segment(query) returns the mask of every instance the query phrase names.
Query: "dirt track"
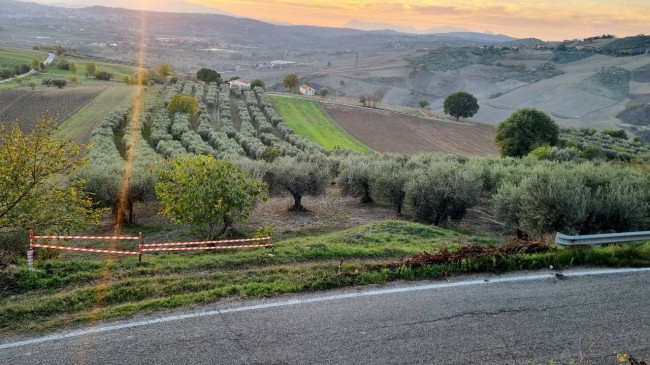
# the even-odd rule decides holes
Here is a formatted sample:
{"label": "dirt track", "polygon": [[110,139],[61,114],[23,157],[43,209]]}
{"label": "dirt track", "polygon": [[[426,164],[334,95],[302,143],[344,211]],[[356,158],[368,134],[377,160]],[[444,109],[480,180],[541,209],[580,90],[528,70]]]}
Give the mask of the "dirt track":
{"label": "dirt track", "polygon": [[348,132],[364,144],[373,149],[382,152],[416,153],[423,152],[458,153],[468,155],[498,155],[499,151],[494,144],[495,128],[491,125],[468,123],[457,123],[416,117],[381,110],[336,104],[322,103],[325,111]]}

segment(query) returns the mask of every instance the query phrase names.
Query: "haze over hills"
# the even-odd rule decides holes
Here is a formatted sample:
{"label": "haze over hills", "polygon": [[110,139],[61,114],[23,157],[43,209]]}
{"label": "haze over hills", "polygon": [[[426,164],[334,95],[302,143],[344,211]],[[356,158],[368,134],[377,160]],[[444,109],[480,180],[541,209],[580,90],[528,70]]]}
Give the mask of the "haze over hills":
{"label": "haze over hills", "polygon": [[219,14],[237,17],[237,15],[214,7],[202,5],[187,1],[173,0],[158,0],[153,2],[149,2],[126,0],[54,0],[52,1],[42,0],[37,1],[37,3],[59,7],[74,8],[82,8],[94,6],[100,6],[138,10],[159,11],[179,13],[188,13]]}
{"label": "haze over hills", "polygon": [[342,26],[344,28],[348,28],[362,30],[391,30],[402,33],[423,34],[451,33],[458,32],[471,32],[469,29],[452,26],[447,26],[435,27],[424,30],[419,30],[413,27],[407,26],[400,26],[387,23],[367,22],[361,21],[357,19],[353,19]]}

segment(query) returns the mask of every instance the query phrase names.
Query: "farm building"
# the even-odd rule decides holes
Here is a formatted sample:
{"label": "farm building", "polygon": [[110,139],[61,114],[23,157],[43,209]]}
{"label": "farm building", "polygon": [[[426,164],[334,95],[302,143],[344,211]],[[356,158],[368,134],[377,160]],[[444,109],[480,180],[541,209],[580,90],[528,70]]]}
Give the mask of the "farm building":
{"label": "farm building", "polygon": [[232,88],[232,86],[237,86],[241,87],[243,86],[250,87],[250,85],[251,81],[244,79],[235,79],[237,80],[230,81],[229,84]]}
{"label": "farm building", "polygon": [[314,96],[316,94],[316,90],[308,85],[306,84],[302,84],[300,87],[300,93],[304,95],[310,96]]}

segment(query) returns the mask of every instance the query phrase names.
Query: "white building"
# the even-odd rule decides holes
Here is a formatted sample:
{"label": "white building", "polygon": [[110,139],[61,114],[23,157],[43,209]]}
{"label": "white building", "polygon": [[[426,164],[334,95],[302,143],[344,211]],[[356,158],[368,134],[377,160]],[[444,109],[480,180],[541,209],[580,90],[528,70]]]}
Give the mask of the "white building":
{"label": "white building", "polygon": [[236,86],[242,87],[243,86],[250,87],[250,83],[252,82],[245,79],[235,79],[237,80],[230,81],[229,84],[231,87]]}
{"label": "white building", "polygon": [[310,96],[314,96],[316,94],[316,90],[308,85],[306,84],[302,84],[300,87],[300,93],[304,95]]}

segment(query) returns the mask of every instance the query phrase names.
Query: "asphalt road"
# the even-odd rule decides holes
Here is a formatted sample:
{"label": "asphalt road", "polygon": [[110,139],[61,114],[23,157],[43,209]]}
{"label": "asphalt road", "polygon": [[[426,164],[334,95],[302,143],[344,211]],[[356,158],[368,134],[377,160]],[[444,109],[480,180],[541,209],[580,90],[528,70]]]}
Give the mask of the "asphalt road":
{"label": "asphalt road", "polygon": [[524,364],[526,360],[533,360],[535,364],[555,358],[565,365],[570,358],[578,359],[605,329],[610,328],[593,348],[584,364],[615,364],[614,351],[631,353],[638,359],[650,360],[650,271],[599,273],[583,270],[568,272],[560,279],[548,272],[521,273],[498,277],[464,277],[445,282],[403,283],[301,295],[284,296],[267,300],[223,302],[189,311],[168,313],[69,329],[47,337],[4,339],[0,345],[0,364],[343,364]]}

